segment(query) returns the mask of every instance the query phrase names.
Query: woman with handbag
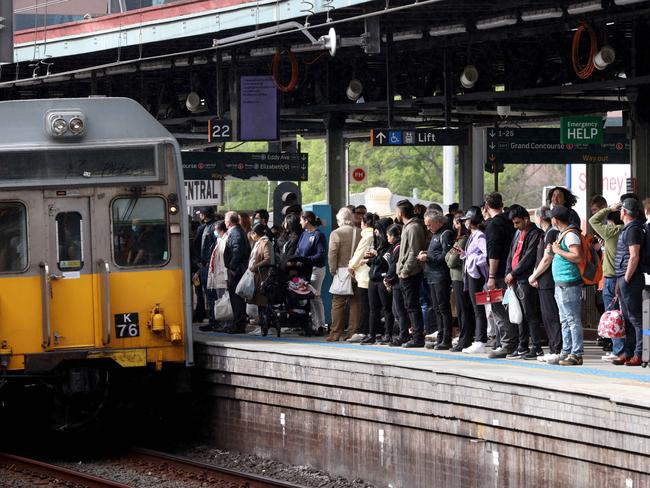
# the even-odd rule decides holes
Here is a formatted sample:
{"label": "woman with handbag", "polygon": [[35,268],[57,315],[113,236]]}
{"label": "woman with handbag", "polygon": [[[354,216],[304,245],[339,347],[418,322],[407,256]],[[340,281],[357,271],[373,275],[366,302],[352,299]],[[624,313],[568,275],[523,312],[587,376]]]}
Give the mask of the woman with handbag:
{"label": "woman with handbag", "polygon": [[[369,334],[360,344],[374,344],[392,335],[394,323],[394,317],[392,311],[392,293],[385,288],[383,281],[388,271],[388,263],[391,247],[387,239],[386,230],[394,222],[389,218],[379,219],[375,226],[373,248],[368,250],[365,256],[369,270],[368,300],[369,304]],[[383,326],[381,320],[383,315],[384,321]]]}
{"label": "woman with handbag", "polygon": [[487,319],[484,305],[477,305],[476,292],[482,292],[488,275],[486,236],[482,229],[483,217],[481,209],[476,206],[471,206],[460,220],[470,232],[468,240],[464,251],[458,250],[460,257],[465,260],[465,266],[464,281],[470,297],[475,317],[475,338],[472,345],[462,350],[463,353],[473,354],[489,352],[487,346]]}
{"label": "woman with handbag", "polygon": [[359,302],[360,306],[359,325],[358,332],[348,339],[347,342],[358,343],[362,342],[368,336],[369,330],[369,301],[368,297],[369,279],[369,269],[366,256],[367,251],[373,248],[374,238],[374,227],[377,217],[375,214],[368,212],[361,218],[361,238],[352,257],[349,262],[348,267],[349,272],[356,281],[359,291]]}
{"label": "woman with handbag", "polygon": [[212,290],[215,294],[215,310],[214,314],[216,322],[221,322],[221,325],[216,327],[214,325],[200,326],[199,329],[203,331],[216,331],[221,328],[225,327],[224,314],[217,315],[217,310],[216,303],[223,297],[227,290],[227,271],[224,260],[224,255],[227,239],[226,233],[227,229],[224,221],[220,220],[214,224],[213,229],[215,240],[215,244],[213,249],[208,267],[207,281],[206,286],[207,290]]}
{"label": "woman with handbag", "polygon": [[469,293],[465,288],[463,275],[465,270],[465,260],[461,259],[461,253],[465,251],[469,236],[469,230],[465,227],[460,219],[465,213],[458,211],[453,214],[453,228],[456,233],[455,243],[445,256],[446,263],[449,267],[456,304],[456,308],[460,332],[457,345],[450,350],[453,352],[461,352],[462,350],[471,346],[474,337],[475,321],[474,311],[472,307],[472,302]]}
{"label": "woman with handbag", "polygon": [[261,285],[268,276],[269,272],[269,266],[274,265],[274,255],[272,243],[266,234],[265,225],[257,223],[253,228],[251,235],[254,244],[249,261],[248,270],[253,273],[255,284],[255,292],[253,298],[247,302],[258,306],[260,321],[265,319],[268,302],[267,298],[261,293]]}

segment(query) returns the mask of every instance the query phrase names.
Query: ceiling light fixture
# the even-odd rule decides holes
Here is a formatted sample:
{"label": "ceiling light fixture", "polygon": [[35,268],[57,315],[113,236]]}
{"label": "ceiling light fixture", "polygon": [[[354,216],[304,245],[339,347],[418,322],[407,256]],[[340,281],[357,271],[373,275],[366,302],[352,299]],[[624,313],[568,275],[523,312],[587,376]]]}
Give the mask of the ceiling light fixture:
{"label": "ceiling light fixture", "polygon": [[484,30],[498,28],[513,25],[517,23],[517,17],[514,15],[508,15],[504,16],[486,19],[480,20],[476,22],[476,28],[479,30]]}
{"label": "ceiling light fixture", "polygon": [[624,6],[633,4],[640,3],[648,0],[614,0],[614,3],[619,6]]}
{"label": "ceiling light fixture", "polygon": [[[400,42],[398,41],[414,40],[423,39],[423,32],[415,30],[413,31],[407,31],[397,32],[393,33],[393,38],[392,36],[393,41]],[[382,37],[383,42],[386,42],[387,38],[385,34]]]}
{"label": "ceiling light fixture", "polygon": [[429,31],[429,35],[433,37],[450,35],[459,34],[465,33],[467,30],[465,24],[452,24],[452,25],[432,27]]}
{"label": "ceiling light fixture", "polygon": [[550,9],[537,10],[522,12],[521,16],[522,20],[526,22],[531,21],[535,21],[544,20],[562,17],[563,13],[562,9],[558,8],[548,8]]}
{"label": "ceiling light fixture", "polygon": [[578,15],[591,12],[602,10],[602,2],[599,0],[585,2],[574,4],[572,4],[567,7],[567,11],[569,15]]}

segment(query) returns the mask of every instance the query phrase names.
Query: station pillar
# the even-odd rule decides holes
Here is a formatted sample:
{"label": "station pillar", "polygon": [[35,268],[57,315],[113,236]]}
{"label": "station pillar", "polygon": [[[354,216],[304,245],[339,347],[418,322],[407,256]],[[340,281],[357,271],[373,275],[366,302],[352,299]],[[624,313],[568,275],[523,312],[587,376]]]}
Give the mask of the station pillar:
{"label": "station pillar", "polygon": [[642,200],[650,195],[650,89],[644,88],[639,90],[636,101],[632,105],[631,117],[633,126],[631,149],[631,171],[632,175],[636,180],[636,192]]}
{"label": "station pillar", "polygon": [[[586,197],[583,204],[586,209],[585,213],[586,217],[585,222],[585,226],[589,226],[586,221],[591,217],[591,212],[589,202],[593,196],[602,194],[602,165],[598,164],[585,164],[586,189],[585,193]],[[607,202],[611,204],[615,202]],[[594,229],[589,229],[590,232]]]}
{"label": "station pillar", "polygon": [[[326,195],[328,203],[331,205],[333,217],[339,209],[346,205],[348,200],[347,163],[345,142],[343,134],[343,129],[345,122],[345,115],[337,114],[332,114],[326,120]],[[335,223],[334,217],[331,222]]]}
{"label": "station pillar", "polygon": [[465,210],[472,205],[480,205],[484,197],[484,173],[486,133],[486,129],[473,127],[471,131],[469,144],[465,146],[459,146],[459,152],[458,156],[459,166],[459,203],[461,208]]}

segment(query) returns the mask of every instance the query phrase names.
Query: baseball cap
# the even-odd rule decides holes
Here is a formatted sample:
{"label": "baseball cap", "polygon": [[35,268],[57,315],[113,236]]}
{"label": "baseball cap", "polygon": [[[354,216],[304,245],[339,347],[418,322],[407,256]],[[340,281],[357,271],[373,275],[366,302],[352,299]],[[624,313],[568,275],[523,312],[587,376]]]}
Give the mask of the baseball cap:
{"label": "baseball cap", "polygon": [[570,210],[567,208],[561,205],[556,205],[551,211],[551,216],[558,219],[563,222],[568,222],[570,218]]}
{"label": "baseball cap", "polygon": [[632,214],[636,216],[640,210],[639,204],[638,200],[637,200],[633,198],[627,198],[623,200],[622,205],[623,208]]}

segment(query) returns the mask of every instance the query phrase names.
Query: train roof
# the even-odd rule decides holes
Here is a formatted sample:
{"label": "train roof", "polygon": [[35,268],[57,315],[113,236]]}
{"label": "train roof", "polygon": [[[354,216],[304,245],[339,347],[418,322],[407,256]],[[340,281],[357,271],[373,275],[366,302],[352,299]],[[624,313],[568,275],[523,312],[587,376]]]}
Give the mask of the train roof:
{"label": "train roof", "polygon": [[[137,102],[128,98],[92,97],[86,98],[17,100],[0,102],[0,122],[3,128],[0,132],[0,146],[18,146],[25,145],[58,146],[62,143],[79,142],[85,143],[104,142],[113,140],[122,142],[158,139],[173,139],[172,135],[150,114]],[[46,120],[47,114],[58,112],[80,112],[85,118],[85,135],[70,139],[58,139],[48,136]]]}

